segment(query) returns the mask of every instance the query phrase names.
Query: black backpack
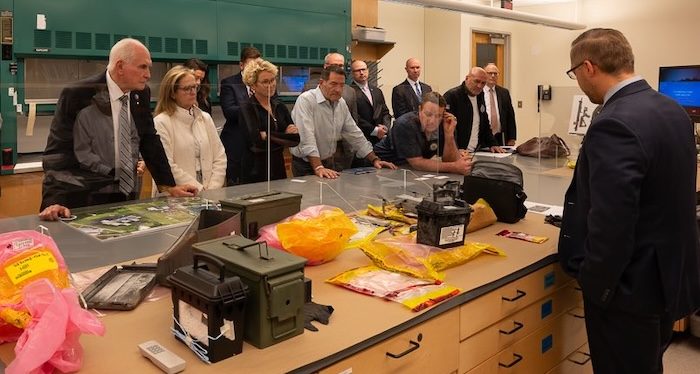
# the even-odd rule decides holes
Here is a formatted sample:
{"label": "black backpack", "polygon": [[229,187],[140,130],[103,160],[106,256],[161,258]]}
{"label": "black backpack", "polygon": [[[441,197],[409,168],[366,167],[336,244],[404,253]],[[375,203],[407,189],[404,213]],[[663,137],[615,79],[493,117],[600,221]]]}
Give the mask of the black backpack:
{"label": "black backpack", "polygon": [[476,161],[473,165],[470,175],[465,176],[462,191],[463,200],[471,204],[482,198],[487,201],[494,211],[499,221],[507,223],[515,223],[525,216],[527,210],[524,204],[527,197],[523,189],[523,178],[522,171],[514,165],[491,161]]}

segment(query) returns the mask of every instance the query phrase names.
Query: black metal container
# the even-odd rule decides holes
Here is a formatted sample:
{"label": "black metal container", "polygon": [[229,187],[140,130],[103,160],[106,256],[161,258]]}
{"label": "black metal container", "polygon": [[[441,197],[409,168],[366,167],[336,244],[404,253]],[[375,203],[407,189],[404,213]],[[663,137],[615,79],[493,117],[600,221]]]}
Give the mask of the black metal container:
{"label": "black metal container", "polygon": [[[244,337],[246,300],[249,288],[236,276],[227,275],[224,264],[216,258],[203,254],[195,254],[193,258],[194,264],[177,269],[168,279],[172,286],[172,293],[175,337],[190,347],[204,361],[214,363],[241,353]],[[204,269],[199,260],[218,266],[218,274]]]}

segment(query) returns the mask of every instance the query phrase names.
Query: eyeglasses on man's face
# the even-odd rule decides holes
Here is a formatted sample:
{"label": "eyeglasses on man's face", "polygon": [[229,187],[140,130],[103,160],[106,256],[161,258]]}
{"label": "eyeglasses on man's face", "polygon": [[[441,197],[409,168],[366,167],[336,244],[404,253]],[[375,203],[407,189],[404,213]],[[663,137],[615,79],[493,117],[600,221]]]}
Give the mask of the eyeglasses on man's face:
{"label": "eyeglasses on man's face", "polygon": [[585,60],[573,67],[567,71],[566,70],[566,75],[571,79],[576,80],[577,78],[575,72],[576,69],[580,67],[584,64],[586,60]]}
{"label": "eyeglasses on man's face", "polygon": [[181,86],[177,85],[179,86],[177,88],[182,91],[189,93],[194,92],[198,92],[200,89],[200,85],[196,84],[195,85]]}
{"label": "eyeglasses on man's face", "polygon": [[498,76],[499,74],[499,72],[487,72],[488,75],[494,76]]}

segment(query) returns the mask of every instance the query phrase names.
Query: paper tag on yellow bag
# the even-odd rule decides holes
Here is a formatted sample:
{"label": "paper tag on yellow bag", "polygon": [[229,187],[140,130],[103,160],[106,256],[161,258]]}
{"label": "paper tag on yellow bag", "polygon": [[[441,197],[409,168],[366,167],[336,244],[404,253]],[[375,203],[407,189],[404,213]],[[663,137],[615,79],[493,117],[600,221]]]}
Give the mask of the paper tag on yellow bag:
{"label": "paper tag on yellow bag", "polygon": [[8,264],[4,269],[13,284],[17,284],[27,279],[46,271],[58,269],[58,264],[53,254],[48,251],[39,251],[27,257],[25,257],[13,263]]}

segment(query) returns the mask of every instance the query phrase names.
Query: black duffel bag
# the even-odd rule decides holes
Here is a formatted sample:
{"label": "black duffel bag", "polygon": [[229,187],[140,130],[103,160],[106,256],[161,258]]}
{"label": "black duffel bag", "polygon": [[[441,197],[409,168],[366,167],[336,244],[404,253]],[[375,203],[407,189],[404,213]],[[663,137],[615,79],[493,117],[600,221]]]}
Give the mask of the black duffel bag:
{"label": "black duffel bag", "polygon": [[473,165],[470,175],[465,176],[462,188],[462,196],[465,201],[471,204],[475,203],[480,198],[486,200],[496,214],[498,221],[509,223],[514,223],[524,217],[527,211],[524,203],[527,197],[523,189],[523,178],[522,171],[514,165],[491,161],[476,161]]}

